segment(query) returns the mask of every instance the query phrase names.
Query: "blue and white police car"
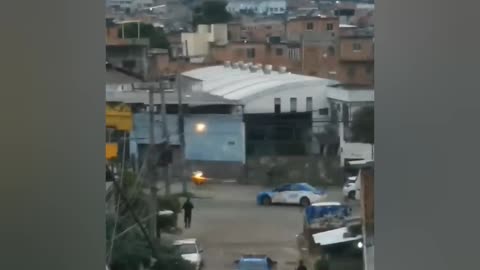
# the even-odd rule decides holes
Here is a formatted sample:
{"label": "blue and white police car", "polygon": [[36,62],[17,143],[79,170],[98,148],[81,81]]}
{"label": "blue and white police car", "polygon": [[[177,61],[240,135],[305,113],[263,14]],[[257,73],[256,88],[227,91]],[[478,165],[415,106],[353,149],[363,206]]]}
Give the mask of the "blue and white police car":
{"label": "blue and white police car", "polygon": [[244,255],[239,259],[235,261],[236,266],[236,270],[273,270],[278,262],[272,260],[271,258],[265,255]]}
{"label": "blue and white police car", "polygon": [[286,184],[269,191],[260,192],[257,196],[257,204],[261,205],[282,204],[292,204],[296,205],[307,206],[311,204],[323,201],[326,197],[326,192],[316,188],[312,186],[307,183],[296,183],[292,184]]}

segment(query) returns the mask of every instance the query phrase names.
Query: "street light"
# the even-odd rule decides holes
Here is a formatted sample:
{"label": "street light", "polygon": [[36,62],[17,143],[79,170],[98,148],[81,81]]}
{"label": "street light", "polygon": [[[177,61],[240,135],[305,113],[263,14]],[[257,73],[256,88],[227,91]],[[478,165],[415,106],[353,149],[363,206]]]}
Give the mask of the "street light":
{"label": "street light", "polygon": [[195,126],[195,131],[198,133],[203,133],[205,132],[207,127],[206,124],[202,123],[197,123]]}
{"label": "street light", "polygon": [[363,248],[363,244],[361,241],[357,243],[357,247],[360,249]]}

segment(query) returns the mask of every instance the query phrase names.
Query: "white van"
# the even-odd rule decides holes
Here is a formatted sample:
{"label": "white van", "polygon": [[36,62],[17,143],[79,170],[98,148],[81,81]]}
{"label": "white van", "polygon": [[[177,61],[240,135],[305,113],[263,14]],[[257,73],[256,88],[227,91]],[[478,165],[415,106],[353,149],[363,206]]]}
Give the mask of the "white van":
{"label": "white van", "polygon": [[[353,176],[349,177],[343,187],[343,195],[347,198],[353,200],[360,200],[361,192],[361,170],[359,170],[356,176]],[[349,161],[350,166],[351,165],[361,165],[371,161],[363,160],[357,160],[355,161]]]}

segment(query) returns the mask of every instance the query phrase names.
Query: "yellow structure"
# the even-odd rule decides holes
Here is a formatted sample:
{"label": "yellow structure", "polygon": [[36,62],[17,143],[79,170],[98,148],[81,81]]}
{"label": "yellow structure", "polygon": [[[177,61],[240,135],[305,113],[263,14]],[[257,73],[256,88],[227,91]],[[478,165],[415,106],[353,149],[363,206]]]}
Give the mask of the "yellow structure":
{"label": "yellow structure", "polygon": [[106,143],[106,159],[109,160],[116,159],[118,156],[118,144],[114,143]]}
{"label": "yellow structure", "polygon": [[[106,115],[105,120],[106,124],[106,128],[110,128],[121,131],[128,132],[132,131],[133,125],[133,116],[130,106],[123,104],[118,105],[106,105]],[[118,156],[118,144],[114,143],[106,142],[106,159],[109,160],[116,159]]]}
{"label": "yellow structure", "polygon": [[106,105],[106,118],[105,120],[107,128],[112,128],[116,130],[125,131],[130,132],[133,127],[133,116],[130,106],[123,104],[114,106],[112,105]]}

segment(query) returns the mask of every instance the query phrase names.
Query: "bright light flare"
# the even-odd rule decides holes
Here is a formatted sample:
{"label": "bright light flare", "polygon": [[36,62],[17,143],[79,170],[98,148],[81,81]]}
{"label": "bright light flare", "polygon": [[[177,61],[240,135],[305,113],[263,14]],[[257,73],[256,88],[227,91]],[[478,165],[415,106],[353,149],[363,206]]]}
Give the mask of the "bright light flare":
{"label": "bright light flare", "polygon": [[195,127],[195,131],[198,133],[204,133],[206,131],[207,127],[204,123],[197,123]]}
{"label": "bright light flare", "polygon": [[197,171],[193,173],[192,178],[193,183],[197,185],[201,185],[205,183],[207,180],[207,178],[203,176],[203,172],[199,171]]}
{"label": "bright light flare", "polygon": [[357,247],[361,249],[362,247],[363,249],[363,243],[362,242],[358,242],[357,245]]}

